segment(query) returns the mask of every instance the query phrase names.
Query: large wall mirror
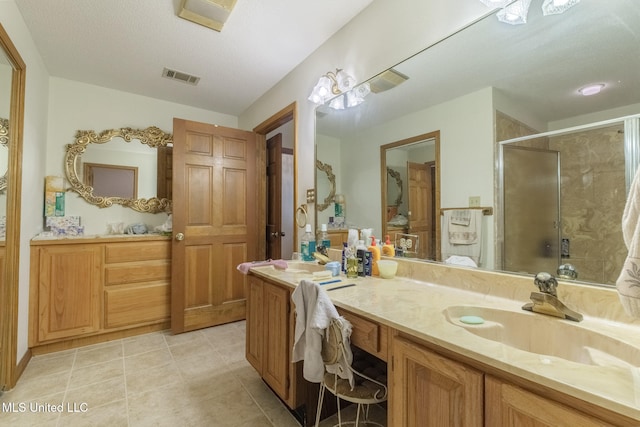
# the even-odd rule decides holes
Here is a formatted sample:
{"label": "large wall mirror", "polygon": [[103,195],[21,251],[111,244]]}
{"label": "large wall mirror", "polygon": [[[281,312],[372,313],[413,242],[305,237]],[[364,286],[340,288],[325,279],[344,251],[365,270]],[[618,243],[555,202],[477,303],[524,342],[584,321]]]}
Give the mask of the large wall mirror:
{"label": "large wall mirror", "polygon": [[171,212],[171,200],[167,190],[171,188],[170,182],[171,148],[173,143],[172,136],[156,127],[151,127],[144,129],[125,128],[106,130],[99,133],[92,131],[78,131],[74,144],[68,144],[65,159],[65,172],[72,190],[80,194],[87,202],[102,208],[117,204],[132,208],[137,211],[150,213]]}
{"label": "large wall mirror", "polygon": [[3,141],[0,148],[0,175],[6,178],[3,182],[3,189],[0,193],[0,227],[2,234],[0,241],[0,349],[0,389],[12,388],[17,380],[17,343],[18,315],[20,232],[20,195],[22,184],[21,174],[22,166],[22,139],[24,123],[24,110],[26,71],[26,65],[4,29],[0,24],[0,94],[0,115],[3,129],[0,137]]}
{"label": "large wall mirror", "polygon": [[[499,22],[494,13],[370,79],[372,91],[359,106],[340,110],[331,109],[328,104],[318,107],[316,114],[316,154],[319,161],[332,163],[338,192],[346,197],[348,227],[374,228],[374,235],[386,232],[388,196],[382,176],[389,174],[381,165],[380,147],[423,134],[440,131],[440,193],[437,199],[442,209],[468,206],[472,196],[482,196],[481,206],[492,207],[494,215],[482,218],[485,241],[483,268],[524,271],[504,264],[504,214],[502,210],[500,141],[624,117],[640,113],[640,45],[637,41],[637,30],[640,26],[640,5],[634,0],[614,0],[606,2],[581,2],[560,15],[542,16],[540,0],[532,0],[527,24],[514,26]],[[589,212],[613,222],[612,233],[620,233],[620,203],[615,203],[615,211],[602,212],[604,197],[590,200]],[[584,140],[584,135],[564,138],[568,151],[561,155],[561,162],[580,161],[586,154],[575,150]],[[563,214],[572,227],[581,227],[568,216],[587,209],[576,196],[575,203],[563,205]],[[605,85],[600,93],[590,96],[580,95],[579,88],[595,83]],[[603,148],[613,138],[623,138],[619,127],[600,134]],[[578,261],[578,237],[571,237],[572,258],[559,258],[556,262]],[[611,283],[602,275],[590,276],[583,274],[577,279],[596,284]],[[560,179],[582,180],[568,171]],[[317,213],[316,224],[327,222],[321,213]],[[432,252],[425,259],[438,259]],[[613,155],[605,148],[605,152],[592,154]],[[616,193],[623,203],[626,196]],[[442,216],[436,212],[436,225]]]}

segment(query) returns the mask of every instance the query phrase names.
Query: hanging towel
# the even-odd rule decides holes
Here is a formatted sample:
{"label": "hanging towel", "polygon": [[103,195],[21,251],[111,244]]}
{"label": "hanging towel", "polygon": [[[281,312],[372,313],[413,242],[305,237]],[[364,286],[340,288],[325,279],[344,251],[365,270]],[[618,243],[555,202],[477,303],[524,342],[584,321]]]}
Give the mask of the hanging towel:
{"label": "hanging towel", "polygon": [[481,220],[482,210],[467,210],[445,210],[445,221],[448,225],[447,233],[450,244],[465,245],[470,245],[478,242],[481,225]]}
{"label": "hanging towel", "polygon": [[471,221],[471,214],[470,210],[466,209],[464,210],[455,210],[451,211],[451,215],[450,222],[451,225],[456,225],[469,226]]}
{"label": "hanging towel", "polygon": [[332,319],[341,319],[342,334],[345,341],[344,356],[336,365],[326,367],[327,371],[338,374],[342,378],[348,379],[353,389],[354,383],[353,373],[348,367],[352,362],[352,355],[349,342],[351,333],[351,324],[345,319],[340,316],[325,290],[316,283],[309,280],[302,280],[292,294],[292,300],[295,305],[296,319],[292,357],[293,362],[303,360],[303,377],[310,382],[319,383],[323,380],[325,368],[321,353],[323,336]]}
{"label": "hanging towel", "polygon": [[[481,209],[467,209],[465,210],[444,210],[442,218],[441,239],[441,245],[442,259],[447,259],[452,256],[461,256],[471,258],[476,265],[480,266],[483,259],[483,254],[482,250],[483,244],[482,221],[483,214]],[[465,211],[469,213],[470,220],[468,226],[456,224],[452,224],[452,217],[454,212]]]}
{"label": "hanging towel", "polygon": [[636,317],[640,317],[640,168],[638,168],[631,186],[623,214],[622,219],[622,231],[625,244],[628,250],[628,255],[624,262],[622,270],[616,282],[616,286],[620,300],[627,314]]}

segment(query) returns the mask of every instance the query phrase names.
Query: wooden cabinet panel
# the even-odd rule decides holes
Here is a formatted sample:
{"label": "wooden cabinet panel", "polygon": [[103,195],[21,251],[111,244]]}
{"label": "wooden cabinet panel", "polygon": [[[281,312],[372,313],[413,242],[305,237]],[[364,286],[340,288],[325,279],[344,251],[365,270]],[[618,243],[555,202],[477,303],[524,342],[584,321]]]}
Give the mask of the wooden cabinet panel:
{"label": "wooden cabinet panel", "polygon": [[38,304],[39,322],[38,339],[43,341],[92,333],[100,329],[100,312],[99,289],[101,278],[101,269],[102,247],[93,245],[75,245],[71,246],[60,246],[44,247],[40,249],[38,280],[39,293]]}
{"label": "wooden cabinet panel", "polygon": [[116,263],[127,263],[139,261],[162,260],[171,260],[171,242],[163,241],[158,242],[136,242],[114,243],[108,243],[105,248],[105,263],[109,264]]}
{"label": "wooden cabinet panel", "polygon": [[162,281],[169,282],[171,275],[171,265],[169,260],[163,261],[137,262],[122,264],[105,266],[105,285],[110,285],[127,284],[158,281]]}
{"label": "wooden cabinet panel", "polygon": [[519,426],[542,427],[570,427],[579,426],[583,427],[608,426],[612,425],[587,415],[567,406],[558,403],[492,377],[488,376],[485,379],[485,426]]}
{"label": "wooden cabinet panel", "polygon": [[289,363],[290,359],[289,336],[289,306],[290,292],[284,288],[264,282],[264,289],[264,330],[264,345],[263,370],[262,374],[264,379],[285,402],[289,397]]}
{"label": "wooden cabinet panel", "polygon": [[387,361],[388,357],[387,345],[388,341],[388,328],[384,325],[382,325],[341,309],[337,309],[340,314],[352,324],[351,343],[365,351],[376,356],[382,360]]}
{"label": "wooden cabinet panel", "polygon": [[260,375],[262,375],[263,369],[263,331],[262,327],[263,323],[263,289],[264,285],[263,281],[254,276],[249,275],[247,282],[248,283],[247,304],[246,331],[246,347],[245,351],[246,357],[249,362]]}
{"label": "wooden cabinet panel", "polygon": [[392,384],[389,409],[392,422],[389,425],[410,427],[451,426],[470,427],[483,425],[483,374],[463,364],[453,361],[435,353],[420,345],[399,337],[394,337],[393,343]]}
{"label": "wooden cabinet panel", "polygon": [[132,288],[128,287],[122,287],[107,289],[104,294],[105,300],[105,328],[111,328],[132,325],[137,325],[157,321],[169,320],[170,316],[170,286],[167,282],[166,283],[152,284]]}

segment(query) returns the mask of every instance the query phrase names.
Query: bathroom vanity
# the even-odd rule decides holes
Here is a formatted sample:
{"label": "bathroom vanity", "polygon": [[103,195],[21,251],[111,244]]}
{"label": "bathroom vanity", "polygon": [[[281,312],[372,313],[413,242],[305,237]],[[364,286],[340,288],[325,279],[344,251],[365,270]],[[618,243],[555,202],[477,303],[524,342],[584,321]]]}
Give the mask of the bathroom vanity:
{"label": "bathroom vanity", "polygon": [[31,241],[30,323],[29,346],[35,354],[59,350],[73,346],[90,344],[110,339],[169,328],[170,319],[171,241],[169,237],[157,235],[64,238],[60,239],[35,239]]}
{"label": "bathroom vanity", "polygon": [[[625,317],[614,289],[589,287],[562,282],[557,292],[565,303],[584,314],[585,320],[579,323],[521,310],[535,287],[529,277],[405,260],[401,260],[396,279],[362,278],[347,281],[355,286],[328,292],[339,312],[353,323],[352,343],[387,362],[389,391],[388,426],[458,425],[463,426],[513,425],[516,421],[541,425],[603,425],[636,426],[640,424],[640,407],[635,396],[640,386],[634,378],[640,362],[640,321]],[[293,409],[307,401],[310,405],[318,396],[305,397],[300,392],[304,386],[300,364],[291,364],[295,311],[289,297],[300,279],[312,277],[304,268],[313,269],[313,263],[303,268],[291,268],[283,272],[270,266],[251,269],[247,319],[247,358],[273,390]],[[463,314],[486,316],[485,323],[474,330],[458,321]],[[600,342],[601,338],[614,340],[609,348]],[[529,341],[517,342],[517,338],[530,336]],[[588,357],[574,349],[585,351]]]}

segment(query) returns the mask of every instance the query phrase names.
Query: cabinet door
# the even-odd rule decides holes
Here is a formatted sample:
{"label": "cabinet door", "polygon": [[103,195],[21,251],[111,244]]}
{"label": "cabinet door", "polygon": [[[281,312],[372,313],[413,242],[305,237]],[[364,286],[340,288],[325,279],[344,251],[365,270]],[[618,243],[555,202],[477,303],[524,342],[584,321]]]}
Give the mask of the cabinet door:
{"label": "cabinet door", "polygon": [[450,360],[408,340],[397,337],[393,340],[392,386],[390,405],[391,425],[407,427],[451,426],[470,427],[483,425],[483,374],[463,364]]}
{"label": "cabinet door", "polygon": [[248,361],[261,376],[263,368],[263,336],[264,332],[263,327],[263,298],[264,282],[256,277],[249,275],[247,282],[248,283],[247,302],[246,325],[246,357]]}
{"label": "cabinet door", "polygon": [[286,401],[289,397],[289,368],[290,358],[289,337],[289,322],[290,292],[284,288],[264,282],[264,297],[263,304],[264,314],[263,335],[264,339],[263,368],[262,374],[264,379],[281,398]]}
{"label": "cabinet door", "polygon": [[486,426],[493,426],[570,427],[579,426],[583,427],[600,426],[610,426],[610,425],[573,409],[492,377],[487,376],[485,382],[485,406]]}
{"label": "cabinet door", "polygon": [[99,292],[101,277],[102,246],[98,245],[61,245],[40,248],[40,261],[38,282],[39,290],[38,306],[39,310],[39,327],[38,336],[40,341],[45,341],[97,332],[100,328],[100,315]]}

